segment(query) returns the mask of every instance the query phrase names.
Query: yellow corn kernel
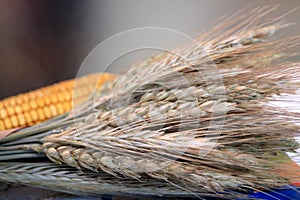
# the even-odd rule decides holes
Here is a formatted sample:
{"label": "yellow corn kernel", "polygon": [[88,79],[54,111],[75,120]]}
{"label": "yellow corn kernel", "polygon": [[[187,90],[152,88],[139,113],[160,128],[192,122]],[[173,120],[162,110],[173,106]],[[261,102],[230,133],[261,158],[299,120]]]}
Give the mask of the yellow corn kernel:
{"label": "yellow corn kernel", "polygon": [[71,99],[72,91],[65,91],[64,90],[63,95],[66,101],[70,101]]}
{"label": "yellow corn kernel", "polygon": [[64,100],[64,95],[62,93],[58,93],[60,94],[57,94],[58,100],[59,102],[63,102],[65,99]]}
{"label": "yellow corn kernel", "polygon": [[72,101],[71,103],[67,102],[64,102],[63,104],[65,109],[67,110],[71,110],[72,106]]}
{"label": "yellow corn kernel", "polygon": [[17,97],[15,102],[17,105],[21,105],[23,102],[23,98],[22,97],[18,97],[18,99]]}
{"label": "yellow corn kernel", "polygon": [[4,122],[6,129],[10,129],[13,128],[11,121],[11,119],[9,118],[5,118]]}
{"label": "yellow corn kernel", "polygon": [[11,106],[10,103],[10,101],[8,100],[4,100],[5,101],[2,101],[3,105],[3,109],[4,108]]}
{"label": "yellow corn kernel", "polygon": [[25,121],[26,119],[26,124],[28,124],[32,122],[32,119],[29,113],[27,111],[25,114],[24,112]]}
{"label": "yellow corn kernel", "polygon": [[33,122],[37,121],[38,119],[38,115],[36,110],[31,110],[30,113],[31,118]]}
{"label": "yellow corn kernel", "polygon": [[66,112],[64,112],[64,108],[62,104],[63,103],[59,103],[56,105],[58,114],[60,115],[64,113]]}
{"label": "yellow corn kernel", "polygon": [[30,110],[30,106],[29,103],[25,102],[27,103],[23,103],[22,106],[22,111],[25,112]]}
{"label": "yellow corn kernel", "polygon": [[22,108],[21,105],[16,105],[15,108],[15,112],[17,113],[21,113],[22,112]]}
{"label": "yellow corn kernel", "polygon": [[26,93],[20,94],[16,96],[10,97],[0,101],[0,130],[15,128],[33,125],[61,114],[64,114],[72,109],[73,101],[75,106],[88,98],[90,94],[100,88],[105,82],[114,80],[115,77],[111,74],[92,74],[73,80],[69,80],[45,87]]}
{"label": "yellow corn kernel", "polygon": [[0,120],[0,130],[5,130],[5,126],[3,121]]}
{"label": "yellow corn kernel", "polygon": [[3,119],[7,117],[7,113],[6,109],[1,109],[0,112],[0,117]]}
{"label": "yellow corn kernel", "polygon": [[24,115],[21,113],[20,113],[17,115],[20,127],[22,127],[26,125],[26,121]]}
{"label": "yellow corn kernel", "polygon": [[9,116],[15,115],[14,114],[15,112],[14,107],[7,107],[7,112]]}
{"label": "yellow corn kernel", "polygon": [[19,125],[19,123],[17,117],[13,115],[12,117],[11,115],[11,122],[13,127],[18,127]]}
{"label": "yellow corn kernel", "polygon": [[[16,99],[8,99],[10,100],[6,101],[6,103],[10,105],[11,106],[15,106],[17,104]],[[7,107],[8,105],[4,105]],[[4,103],[5,104],[5,101]]]}
{"label": "yellow corn kernel", "polygon": [[50,105],[50,111],[52,114],[52,116],[57,116],[58,113],[57,112],[55,104],[51,104],[53,105]]}
{"label": "yellow corn kernel", "polygon": [[37,103],[38,107],[44,107],[45,103],[42,97],[40,97],[37,99]]}
{"label": "yellow corn kernel", "polygon": [[46,103],[44,104],[49,105],[51,104],[51,100],[49,96],[45,96],[45,100],[44,98],[45,102]]}
{"label": "yellow corn kernel", "polygon": [[26,125],[28,126],[32,126],[36,123],[31,122]]}
{"label": "yellow corn kernel", "polygon": [[26,102],[30,101],[30,99],[28,95],[22,95],[24,102]]}
{"label": "yellow corn kernel", "polygon": [[51,94],[50,97],[52,104],[52,105],[57,103],[58,99],[56,95],[58,94]]}
{"label": "yellow corn kernel", "polygon": [[37,113],[39,117],[39,119],[40,121],[44,121],[46,118],[44,111],[40,108],[38,110],[37,108]]}
{"label": "yellow corn kernel", "polygon": [[30,100],[32,100],[36,99],[36,94],[33,90],[32,92],[28,93]]}
{"label": "yellow corn kernel", "polygon": [[43,110],[47,119],[51,118],[52,116],[51,112],[49,108],[50,107],[44,107]]}
{"label": "yellow corn kernel", "polygon": [[36,101],[35,100],[31,100],[30,103],[31,110],[33,110],[37,109],[38,105]]}

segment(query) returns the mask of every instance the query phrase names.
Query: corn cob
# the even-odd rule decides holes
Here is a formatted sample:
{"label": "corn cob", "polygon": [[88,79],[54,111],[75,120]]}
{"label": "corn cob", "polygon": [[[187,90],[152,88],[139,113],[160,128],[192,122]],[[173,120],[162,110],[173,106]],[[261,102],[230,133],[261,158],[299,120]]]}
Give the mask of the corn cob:
{"label": "corn cob", "polygon": [[[20,94],[16,96],[10,97],[0,101],[0,130],[12,129],[12,128],[32,126],[32,125],[37,124],[46,120],[70,111],[72,107],[87,99],[87,98],[97,87],[99,90],[102,84],[108,81],[112,81],[115,77],[111,74],[105,73],[103,74],[93,74],[82,77],[75,80],[68,80],[49,86],[26,93]],[[76,89],[74,89],[75,83],[76,85]]]}
{"label": "corn cob", "polygon": [[[93,104],[97,109],[93,111],[90,100],[73,110],[75,114],[66,118],[44,123],[42,127],[33,127],[15,132],[5,138],[0,145],[0,160],[45,156],[58,165],[56,170],[66,172],[65,176],[74,177],[73,170],[78,169],[84,174],[93,174],[96,181],[105,172],[111,175],[107,179],[113,182],[124,181],[119,188],[128,185],[127,194],[133,194],[135,189],[131,184],[134,180],[138,189],[141,180],[150,183],[157,184],[155,188],[160,190],[160,182],[164,181],[192,195],[201,194],[212,196],[220,196],[230,199],[240,196],[232,191],[251,189],[255,190],[270,189],[292,181],[278,170],[285,170],[282,164],[288,163],[289,159],[284,153],[298,147],[293,137],[299,129],[299,116],[290,112],[281,110],[269,104],[275,99],[274,95],[293,94],[299,88],[300,70],[300,63],[281,63],[281,57],[290,57],[289,50],[299,43],[300,37],[288,37],[268,42],[270,36],[285,25],[272,20],[271,24],[258,21],[271,7],[266,6],[225,24],[234,28],[223,33],[223,26],[198,38],[199,45],[208,50],[209,56],[203,55],[200,49],[195,47],[183,48],[181,54],[186,59],[192,58],[192,62],[187,63],[177,55],[165,54],[148,60],[152,65],[139,65],[124,76],[120,76],[114,86],[114,92],[100,98]],[[10,175],[2,176],[2,180],[14,181],[21,180],[25,170],[21,166],[5,168],[10,164],[2,164],[2,173]],[[90,187],[79,183],[75,187],[69,188],[65,185],[64,191],[74,193],[95,194]],[[209,70],[215,66],[211,63],[216,63],[224,85],[219,85],[215,71]],[[107,184],[89,181],[98,185],[100,194]],[[35,180],[42,181],[38,178],[33,180],[22,180],[27,184],[36,184]],[[175,195],[168,191],[159,191],[159,195]],[[198,70],[210,80],[199,78]],[[49,183],[44,183],[55,190],[59,189]],[[72,166],[72,170],[64,169],[65,165]],[[40,174],[39,168],[36,164],[33,168]],[[179,71],[184,78],[185,82],[177,75]],[[210,121],[221,122],[210,126]],[[77,122],[74,126],[70,125],[73,120]],[[219,135],[217,129],[224,129]],[[53,134],[54,129],[60,133]],[[59,181],[59,177],[53,179]]]}

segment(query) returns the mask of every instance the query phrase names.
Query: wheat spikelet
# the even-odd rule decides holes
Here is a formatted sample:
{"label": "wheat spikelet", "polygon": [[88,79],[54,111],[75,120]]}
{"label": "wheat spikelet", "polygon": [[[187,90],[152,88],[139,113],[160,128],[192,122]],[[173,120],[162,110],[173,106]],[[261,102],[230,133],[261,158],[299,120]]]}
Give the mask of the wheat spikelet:
{"label": "wheat spikelet", "polygon": [[[81,195],[85,194],[88,195],[99,195],[99,193],[107,195],[134,195],[138,194],[141,196],[160,196],[166,194],[170,194],[170,196],[188,196],[191,194],[162,181],[150,180],[146,182],[140,182],[141,187],[137,188],[135,180],[127,179],[117,181],[109,175],[105,173],[98,174],[87,172],[79,174],[78,171],[66,166],[63,166],[59,168],[55,165],[51,163],[34,163],[23,165],[19,163],[11,163],[4,165],[1,163],[1,169],[0,172],[1,176],[0,180],[15,182],[17,181],[22,183],[44,188],[48,189],[49,187],[58,191],[64,192],[68,191],[69,193]],[[5,170],[2,168],[5,167]]]}
{"label": "wheat spikelet", "polygon": [[[299,146],[293,138],[299,130],[299,115],[270,105],[275,95],[294,94],[299,87],[300,63],[283,61],[294,55],[291,50],[299,44],[299,36],[276,39],[269,38],[278,30],[287,26],[281,19],[261,21],[263,17],[271,10],[269,5],[224,22],[208,33],[197,38],[197,45],[187,45],[176,50],[177,54],[167,53],[153,57],[139,63],[115,81],[112,89],[107,90],[107,95],[98,97],[95,102],[90,100],[69,114],[51,122],[44,123],[39,127],[34,127],[16,132],[5,138],[0,147],[0,160],[7,160],[7,155],[16,154],[13,158],[37,156],[46,156],[53,162],[59,165],[66,165],[81,170],[89,170],[91,174],[102,176],[104,172],[110,175],[110,180],[115,181],[117,177],[130,185],[131,181],[151,181],[155,184],[165,183],[176,185],[178,190],[193,194],[222,195],[227,198],[238,197],[232,190],[244,190],[248,188],[256,190],[273,188],[291,182],[289,178],[276,173],[280,168],[282,162],[288,162],[289,158],[285,155],[285,151],[292,151]],[[89,194],[95,191],[77,188],[78,192]],[[160,192],[165,195],[173,195],[173,190]],[[65,191],[72,192],[77,189],[64,188]],[[2,180],[10,179],[5,176]],[[59,133],[53,135],[54,130]],[[69,170],[64,168],[64,172]]]}

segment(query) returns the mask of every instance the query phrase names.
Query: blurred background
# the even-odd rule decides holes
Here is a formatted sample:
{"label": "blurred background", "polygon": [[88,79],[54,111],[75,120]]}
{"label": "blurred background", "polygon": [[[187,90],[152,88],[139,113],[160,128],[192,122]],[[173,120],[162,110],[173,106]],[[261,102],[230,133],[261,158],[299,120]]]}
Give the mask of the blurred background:
{"label": "blurred background", "polygon": [[[172,29],[194,37],[208,25],[226,14],[238,11],[242,8],[259,4],[263,5],[270,2],[280,4],[280,8],[273,14],[284,13],[300,5],[300,0],[249,1],[245,0],[199,0],[125,0],[121,1],[113,0],[108,1],[100,0],[31,0],[27,1],[11,0],[0,0],[0,84],[0,99],[47,85],[63,80],[75,77],[80,64],[92,49],[100,42],[115,34],[129,29],[141,27],[160,27]],[[298,10],[288,16],[289,21],[296,22],[295,26],[289,28],[289,32],[300,33],[300,11]],[[117,68],[113,68],[111,72],[117,72],[123,66],[120,64]]]}

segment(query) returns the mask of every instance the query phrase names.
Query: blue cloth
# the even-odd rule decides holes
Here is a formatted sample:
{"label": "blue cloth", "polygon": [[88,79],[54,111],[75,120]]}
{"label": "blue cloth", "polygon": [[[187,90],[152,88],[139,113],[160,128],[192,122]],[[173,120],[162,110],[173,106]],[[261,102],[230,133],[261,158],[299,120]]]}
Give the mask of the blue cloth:
{"label": "blue cloth", "polygon": [[300,188],[298,187],[288,185],[271,191],[267,191],[254,193],[250,195],[249,196],[249,197],[258,198],[266,200],[279,200],[277,199],[284,200],[300,200]]}

